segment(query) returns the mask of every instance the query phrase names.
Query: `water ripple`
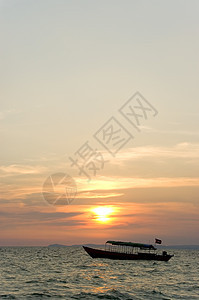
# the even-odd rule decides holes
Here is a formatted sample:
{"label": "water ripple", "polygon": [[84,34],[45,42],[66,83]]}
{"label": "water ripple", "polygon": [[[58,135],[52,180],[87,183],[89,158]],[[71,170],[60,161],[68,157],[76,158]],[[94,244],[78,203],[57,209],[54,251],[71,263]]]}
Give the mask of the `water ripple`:
{"label": "water ripple", "polygon": [[183,250],[175,250],[175,256],[167,263],[163,262],[143,261],[114,261],[103,259],[92,260],[81,247],[54,248],[42,247],[6,247],[0,249],[1,256],[0,265],[0,299],[46,299],[50,298],[55,299],[102,299],[129,300],[127,299],[140,300],[144,299],[151,300],[163,300],[177,299],[190,300],[199,299],[199,285],[198,281],[199,261],[199,251]]}

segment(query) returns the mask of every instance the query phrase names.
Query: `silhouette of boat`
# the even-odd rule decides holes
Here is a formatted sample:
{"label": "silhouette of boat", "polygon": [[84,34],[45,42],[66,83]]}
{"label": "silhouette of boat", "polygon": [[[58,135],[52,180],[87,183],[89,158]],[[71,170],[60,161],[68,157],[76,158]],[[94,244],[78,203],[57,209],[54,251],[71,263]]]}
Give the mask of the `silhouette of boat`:
{"label": "silhouette of boat", "polygon": [[83,246],[84,250],[93,258],[104,258],[122,260],[150,260],[163,261],[167,261],[174,256],[169,254],[168,255],[166,251],[162,251],[161,255],[156,252],[157,248],[156,248],[152,245],[148,244],[134,243],[130,242],[112,241],[107,241],[105,244],[105,248],[104,250],[91,248],[92,247]]}

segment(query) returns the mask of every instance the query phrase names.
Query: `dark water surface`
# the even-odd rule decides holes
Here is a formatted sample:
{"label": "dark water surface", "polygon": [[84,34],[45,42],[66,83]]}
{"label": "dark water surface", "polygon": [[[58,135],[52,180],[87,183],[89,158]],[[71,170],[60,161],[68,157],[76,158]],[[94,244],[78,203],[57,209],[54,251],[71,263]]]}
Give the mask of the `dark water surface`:
{"label": "dark water surface", "polygon": [[36,247],[5,247],[0,249],[0,299],[89,299],[113,299],[117,300],[138,299],[150,299],[154,300],[169,299],[199,299],[199,251],[195,250],[180,250],[170,251],[176,255],[168,262],[140,261],[115,261],[104,259],[91,259],[82,248],[78,247],[58,248]]}

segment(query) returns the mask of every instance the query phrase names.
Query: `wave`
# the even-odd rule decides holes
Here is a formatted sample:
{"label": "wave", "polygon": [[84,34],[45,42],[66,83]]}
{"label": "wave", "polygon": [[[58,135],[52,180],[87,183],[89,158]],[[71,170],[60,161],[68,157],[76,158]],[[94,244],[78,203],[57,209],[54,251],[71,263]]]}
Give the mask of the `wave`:
{"label": "wave", "polygon": [[71,299],[87,299],[89,300],[100,299],[119,300],[138,300],[138,298],[136,297],[131,298],[133,297],[129,294],[127,293],[122,293],[115,289],[111,289],[104,293],[90,293],[82,292],[75,295],[71,296]]}

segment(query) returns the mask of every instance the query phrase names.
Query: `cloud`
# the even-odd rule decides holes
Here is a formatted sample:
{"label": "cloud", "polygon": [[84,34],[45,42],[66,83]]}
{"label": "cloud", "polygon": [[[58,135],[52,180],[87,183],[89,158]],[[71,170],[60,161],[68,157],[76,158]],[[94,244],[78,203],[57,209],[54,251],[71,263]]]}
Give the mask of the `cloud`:
{"label": "cloud", "polygon": [[[177,130],[179,129],[166,130],[158,129],[146,126],[140,126],[141,129],[147,133],[167,134],[172,135],[195,136],[199,136],[199,132],[196,130],[197,131],[191,130]],[[170,122],[168,123],[175,126],[176,125],[180,126],[183,124],[180,122],[175,121],[174,122]],[[192,117],[198,117],[199,115],[198,113],[194,113],[196,114],[187,114],[190,115]]]}
{"label": "cloud", "polygon": [[199,177],[156,177],[152,178],[132,177],[109,176],[98,176],[98,180],[93,180],[89,185],[85,185],[83,179],[76,179],[77,182],[79,182],[79,191],[90,191],[94,192],[95,190],[97,195],[101,190],[101,192],[114,190],[115,191],[125,189],[133,188],[137,188],[172,187],[195,186],[199,186]]}
{"label": "cloud", "polygon": [[36,226],[40,225],[57,226],[76,226],[84,224],[83,220],[77,220],[74,218],[80,216],[84,213],[82,212],[51,212],[29,211],[18,211],[20,210],[10,211],[10,212],[2,210],[0,213],[1,227],[8,228],[14,228],[17,226],[25,226],[29,225],[29,226],[33,225]]}
{"label": "cloud", "polygon": [[115,192],[115,193],[100,191],[87,191],[83,192],[79,192],[77,196],[77,198],[86,199],[91,199],[104,198],[102,199],[117,197],[124,195],[123,193]]}
{"label": "cloud", "polygon": [[195,158],[199,159],[199,143],[191,143],[183,142],[185,143],[181,143],[168,147],[149,146],[139,147],[129,148],[118,153],[116,159],[111,162],[114,164],[119,164],[122,162],[127,161],[138,160],[146,158],[178,158]]}
{"label": "cloud", "polygon": [[[182,187],[199,187],[199,178],[197,174],[196,162],[199,158],[199,143],[190,143],[184,142],[168,147],[158,147],[152,146],[129,148],[118,153],[116,158],[112,160],[107,169],[109,169],[106,176],[97,175],[95,179],[88,183],[84,177],[73,177],[77,185],[78,194],[75,200],[78,202],[80,200],[85,201],[90,199],[94,201],[98,199],[119,199],[127,193],[127,189],[161,188]],[[0,185],[0,191],[3,202],[7,199],[14,202],[18,201],[25,205],[38,206],[46,205],[42,195],[42,185],[44,180],[43,176],[49,168],[38,164],[34,165],[28,164],[13,164],[0,166],[0,176],[2,179]],[[118,176],[112,176],[114,165],[119,165],[119,169]],[[168,162],[163,169],[157,163],[162,161]],[[146,159],[150,162],[149,166],[145,164]],[[137,161],[137,166],[132,164]],[[126,165],[130,166],[132,168],[126,168]],[[174,158],[174,161],[167,161]],[[187,177],[182,175],[187,173]],[[178,159],[181,159],[179,164]],[[142,161],[143,165],[139,162]]]}
{"label": "cloud", "polygon": [[80,215],[83,213],[81,212],[43,212],[37,211],[19,212],[10,212],[0,211],[0,216],[2,216],[8,218],[15,218],[17,215],[17,217],[22,218],[24,217],[28,219],[41,220],[51,220],[63,218],[69,217],[69,218]]}
{"label": "cloud", "polygon": [[[148,178],[138,177],[106,176],[98,176],[97,179],[88,183],[83,177],[78,178],[74,178],[77,185],[77,194],[72,204],[73,205],[84,203],[95,203],[99,201],[114,201],[118,202],[121,198],[123,202],[127,196],[134,195],[136,190],[143,190],[143,193],[154,194],[153,190],[158,190],[161,197],[168,194],[171,188],[177,188],[179,197],[184,198],[183,188],[195,190],[199,187],[199,177],[156,177]],[[14,184],[4,183],[0,183],[0,203],[19,203],[24,206],[40,207],[44,207],[48,206],[42,195],[42,178],[36,179],[31,177],[20,181]],[[137,201],[134,197],[131,201]],[[141,201],[140,196],[138,201]],[[175,197],[177,196],[175,192]]]}
{"label": "cloud", "polygon": [[[15,115],[20,113],[22,112],[16,109],[9,109],[7,110],[0,111],[0,120],[4,120],[5,119],[9,116],[11,115]],[[4,2],[0,2],[0,6],[3,4],[1,3],[6,3],[6,1]]]}
{"label": "cloud", "polygon": [[4,166],[0,166],[0,170],[3,174],[4,176],[6,175],[11,176],[15,174],[22,175],[37,174],[44,173],[42,172],[46,171],[46,167],[36,165],[36,166],[27,165],[13,164],[12,165]]}

